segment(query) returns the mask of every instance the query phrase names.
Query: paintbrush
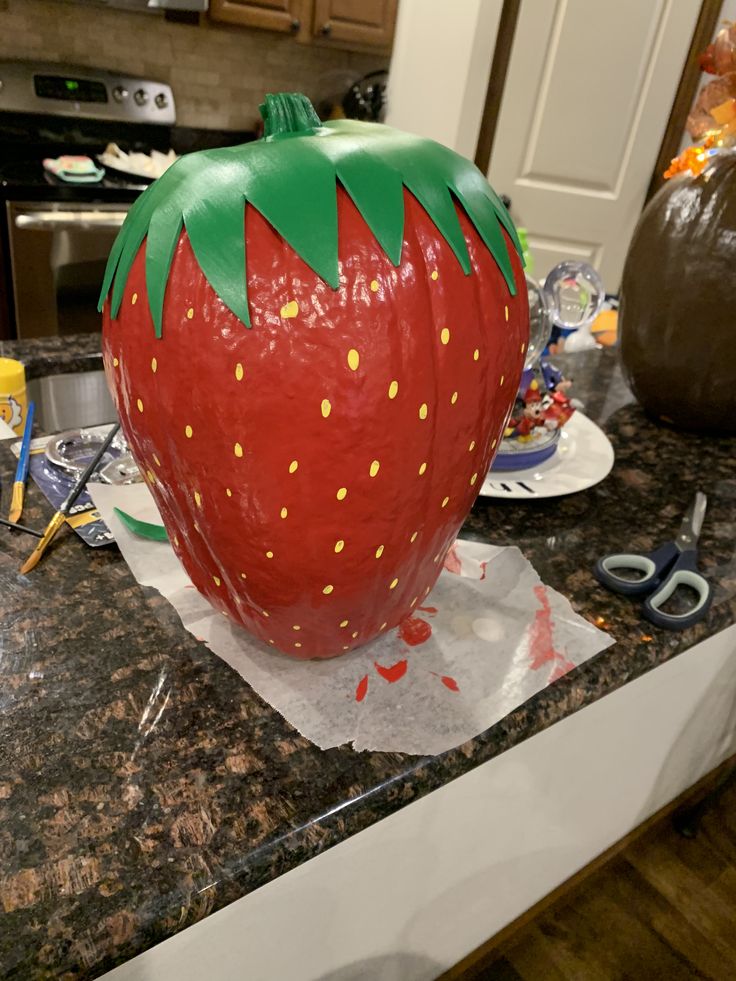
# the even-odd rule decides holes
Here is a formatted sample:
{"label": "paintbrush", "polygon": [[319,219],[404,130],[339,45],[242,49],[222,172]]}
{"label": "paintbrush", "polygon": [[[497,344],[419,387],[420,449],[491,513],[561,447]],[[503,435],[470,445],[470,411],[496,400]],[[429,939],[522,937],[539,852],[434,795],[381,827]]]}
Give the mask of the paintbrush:
{"label": "paintbrush", "polygon": [[34,550],[22,566],[20,570],[21,574],[25,574],[33,569],[37,564],[55,535],[66,519],[69,511],[84,489],[88,480],[99,464],[119,429],[119,422],[112,427],[112,428],[98,450],[93,457],[44,531],[43,536]]}
{"label": "paintbrush", "polygon": [[7,527],[39,538],[43,538],[43,532],[37,531],[21,524],[15,523],[6,519],[0,518],[0,526]]}
{"label": "paintbrush", "polygon": [[21,516],[23,508],[25,485],[28,473],[30,457],[30,445],[35,403],[31,401],[28,405],[25,425],[13,488],[8,520],[14,524],[18,522]]}

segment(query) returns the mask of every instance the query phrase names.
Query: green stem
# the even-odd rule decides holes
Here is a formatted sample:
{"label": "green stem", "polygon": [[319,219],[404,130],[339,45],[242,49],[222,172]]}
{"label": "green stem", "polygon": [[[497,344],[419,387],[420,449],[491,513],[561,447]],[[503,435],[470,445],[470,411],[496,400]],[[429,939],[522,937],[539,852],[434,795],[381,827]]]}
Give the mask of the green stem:
{"label": "green stem", "polygon": [[265,95],[264,103],[260,105],[259,110],[264,122],[264,138],[300,132],[311,132],[320,127],[321,123],[309,99],[301,93],[278,93]]}

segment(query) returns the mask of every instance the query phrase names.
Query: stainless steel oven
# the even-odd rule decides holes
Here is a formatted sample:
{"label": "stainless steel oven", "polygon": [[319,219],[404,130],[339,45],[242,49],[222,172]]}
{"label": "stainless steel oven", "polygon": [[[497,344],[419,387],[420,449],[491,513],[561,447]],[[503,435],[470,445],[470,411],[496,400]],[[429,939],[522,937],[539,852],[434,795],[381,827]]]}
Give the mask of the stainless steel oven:
{"label": "stainless steel oven", "polygon": [[6,203],[12,285],[17,333],[20,338],[70,334],[100,330],[100,316],[97,310],[97,300],[107,257],[116,234],[125,218],[129,204],[87,204],[72,202],[33,202],[11,201]]}

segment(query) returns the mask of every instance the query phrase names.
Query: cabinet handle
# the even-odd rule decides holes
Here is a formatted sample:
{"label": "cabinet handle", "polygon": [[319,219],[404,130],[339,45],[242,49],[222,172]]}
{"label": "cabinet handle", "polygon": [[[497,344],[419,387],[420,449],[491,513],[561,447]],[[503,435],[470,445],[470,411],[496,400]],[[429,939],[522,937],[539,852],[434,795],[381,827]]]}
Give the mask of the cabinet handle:
{"label": "cabinet handle", "polygon": [[292,34],[296,34],[300,29],[301,25],[300,20],[295,18],[291,21],[290,26],[290,30]]}
{"label": "cabinet handle", "polygon": [[325,37],[329,37],[332,30],[332,26],[330,22],[327,22],[321,26],[320,33]]}

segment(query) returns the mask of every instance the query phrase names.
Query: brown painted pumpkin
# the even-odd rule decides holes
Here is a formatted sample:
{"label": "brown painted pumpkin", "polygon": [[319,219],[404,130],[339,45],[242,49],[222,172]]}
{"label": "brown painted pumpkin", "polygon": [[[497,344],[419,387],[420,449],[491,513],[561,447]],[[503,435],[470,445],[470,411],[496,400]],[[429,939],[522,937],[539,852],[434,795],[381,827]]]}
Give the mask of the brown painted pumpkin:
{"label": "brown painted pumpkin", "polygon": [[645,209],[634,233],[624,269],[620,314],[621,355],[627,378],[638,400],[654,417],[687,430],[725,434],[736,433],[736,246],[736,152],[721,152],[699,177],[681,176],[667,182]]}

